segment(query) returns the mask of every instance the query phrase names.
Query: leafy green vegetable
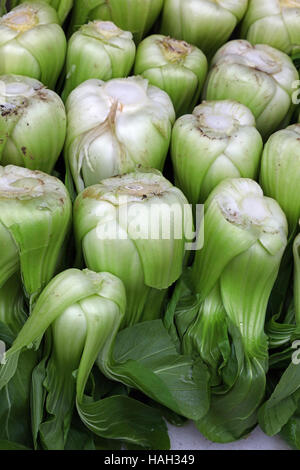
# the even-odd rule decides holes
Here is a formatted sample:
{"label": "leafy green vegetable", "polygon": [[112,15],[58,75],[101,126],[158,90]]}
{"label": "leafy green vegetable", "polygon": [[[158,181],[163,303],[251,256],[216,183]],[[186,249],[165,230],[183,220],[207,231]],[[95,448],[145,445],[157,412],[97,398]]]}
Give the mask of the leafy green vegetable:
{"label": "leafy green vegetable", "polygon": [[53,90],[64,63],[66,48],[66,39],[63,31],[59,24],[59,20],[56,11],[45,2],[31,1],[17,6],[4,16],[0,18],[0,52],[2,59],[0,65],[0,75],[5,74],[12,74],[23,75],[37,79]]}

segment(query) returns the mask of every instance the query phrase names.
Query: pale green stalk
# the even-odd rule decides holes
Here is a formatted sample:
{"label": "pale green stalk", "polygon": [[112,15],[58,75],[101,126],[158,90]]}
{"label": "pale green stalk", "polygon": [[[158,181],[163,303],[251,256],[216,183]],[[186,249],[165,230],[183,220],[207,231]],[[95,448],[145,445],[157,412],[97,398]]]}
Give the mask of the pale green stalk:
{"label": "pale green stalk", "polygon": [[58,95],[45,87],[42,83],[34,79],[18,75],[1,75],[0,80],[0,136],[0,163],[5,166],[11,164],[25,167],[32,170],[38,170],[51,173],[62,150],[66,134],[66,115],[63,103]]}
{"label": "pale green stalk", "polygon": [[233,40],[224,45],[213,58],[204,91],[204,100],[218,100],[229,99],[237,101],[248,107],[252,112],[255,118],[257,127],[264,139],[268,138],[274,131],[288,124],[295,107],[292,100],[293,94],[299,77],[297,70],[289,56],[282,52],[267,45],[261,44],[253,46],[246,40]]}
{"label": "pale green stalk", "polygon": [[64,89],[62,95],[64,102],[71,91],[83,82],[89,79],[95,78],[107,81],[113,78],[125,77],[129,75],[134,62],[136,48],[130,32],[121,30],[113,23],[109,21],[93,21],[81,27],[78,31],[73,34],[68,43],[66,62],[66,76]]}
{"label": "pale green stalk", "polygon": [[237,24],[245,14],[248,2],[247,0],[165,0],[163,9],[161,30],[162,34],[168,35],[174,38],[184,40],[199,47],[207,56],[211,57],[221,45],[222,45],[228,40]]}
{"label": "pale green stalk", "polygon": [[269,139],[264,147],[261,164],[260,181],[265,194],[275,199],[280,205],[287,217],[289,225],[289,232],[291,237],[295,236],[300,216],[300,200],[296,195],[299,190],[300,180],[300,124],[295,124],[288,127],[273,134]]}
{"label": "pale green stalk", "polygon": [[116,25],[122,29],[133,33],[135,41],[138,42],[144,37],[151,28],[158,17],[162,8],[164,0],[80,0],[75,2],[72,14],[70,29],[73,33],[80,25],[86,23],[90,20],[98,20],[113,21]]}
{"label": "pale green stalk", "polygon": [[63,31],[59,24],[59,20],[56,11],[44,2],[27,2],[18,6],[2,17],[0,19],[0,53],[1,57],[0,68],[0,75],[5,74],[12,74],[23,75],[34,78],[41,81],[45,85],[53,90],[64,63],[66,50],[66,39]]}
{"label": "pale green stalk", "polygon": [[60,258],[63,244],[70,228],[71,214],[71,202],[65,187],[58,179],[41,172],[33,171],[23,168],[10,165],[5,167],[0,167],[0,231],[1,245],[4,249],[4,257],[2,256],[0,266],[0,286],[20,269],[24,288],[28,296],[37,295],[53,276]]}
{"label": "pale green stalk", "polygon": [[182,116],[176,121],[172,131],[171,148],[171,154],[175,175],[176,184],[184,193],[192,204],[204,203],[211,191],[216,187],[218,183],[227,178],[240,177],[257,178],[263,144],[261,136],[256,129],[254,116],[248,108],[240,103],[228,100],[204,102],[195,108],[192,114]]}
{"label": "pale green stalk", "polygon": [[80,85],[70,94],[66,104],[68,124],[65,148],[65,157],[68,170],[73,179],[77,192],[81,191],[86,187],[97,183],[106,178],[132,171],[139,165],[162,170],[168,150],[171,137],[171,130],[175,117],[173,105],[167,93],[151,85],[141,77],[130,77],[128,78],[115,79],[105,82],[96,79],[86,81]]}
{"label": "pale green stalk", "polygon": [[172,100],[177,116],[184,114],[192,110],[198,101],[199,97],[207,72],[207,61],[205,56],[200,49],[192,45],[182,41],[165,36],[156,34],[148,37],[141,42],[138,47],[134,71],[136,75],[141,75],[148,80],[151,84],[160,88],[167,92]]}
{"label": "pale green stalk", "polygon": [[250,0],[249,7],[243,21],[241,31],[241,36],[253,44],[267,44],[288,54],[298,53],[300,49],[300,0]]}
{"label": "pale green stalk", "polygon": [[[157,171],[148,172],[142,170],[122,176],[103,180],[100,184],[89,187],[78,196],[74,208],[74,222],[78,253],[82,252],[87,266],[96,271],[107,271],[117,276],[124,282],[127,296],[127,310],[122,326],[131,325],[144,319],[144,310],[146,320],[160,318],[161,312],[159,305],[163,296],[163,290],[169,287],[180,277],[184,260],[186,240],[191,236],[192,226],[191,209],[184,195]],[[155,296],[159,298],[159,302],[154,301]],[[150,295],[151,304],[147,304]]]}

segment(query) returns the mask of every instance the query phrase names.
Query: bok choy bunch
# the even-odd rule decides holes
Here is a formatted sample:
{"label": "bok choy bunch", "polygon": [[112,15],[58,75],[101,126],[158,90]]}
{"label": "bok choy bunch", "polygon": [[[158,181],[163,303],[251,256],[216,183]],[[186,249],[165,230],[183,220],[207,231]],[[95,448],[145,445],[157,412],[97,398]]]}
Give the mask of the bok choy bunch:
{"label": "bok choy bunch", "polygon": [[186,113],[193,109],[197,102],[207,73],[207,61],[205,56],[200,49],[188,43],[162,35],[152,35],[143,40],[138,46],[134,70],[136,75],[140,75],[149,80],[150,83],[166,91],[172,100],[177,116]]}
{"label": "bok choy bunch", "polygon": [[106,82],[94,79],[86,81],[80,85],[70,94],[66,104],[68,122],[65,155],[69,181],[73,180],[78,193],[86,187],[97,183],[106,178],[126,173],[135,169],[137,165],[156,168],[162,170],[168,150],[171,137],[171,130],[175,117],[173,105],[167,93],[154,86],[149,85],[148,81],[140,77],[131,77],[127,78],[115,79]]}
{"label": "bok choy bunch", "polygon": [[187,241],[193,239],[192,212],[187,200],[181,191],[175,187],[156,170],[142,170],[104,180],[99,184],[87,188],[77,197],[74,207],[74,226],[77,243],[78,253],[82,253],[87,267],[97,272],[106,271],[118,276],[124,283],[127,296],[127,310],[121,326],[133,325],[138,322],[160,318],[162,301],[166,289],[174,283],[181,275]]}
{"label": "bok choy bunch", "polygon": [[205,85],[204,96],[205,100],[216,100],[231,99],[246,105],[254,115],[257,127],[264,139],[269,137],[274,131],[288,123],[295,106],[292,102],[292,97],[298,78],[298,73],[290,58],[286,54],[267,45],[260,44],[255,46],[244,40],[233,40],[224,45],[213,58],[210,71]]}
{"label": "bok choy bunch", "polygon": [[[285,215],[275,200],[265,197],[259,185],[252,180],[245,178],[224,180],[212,191],[205,204],[204,247],[196,253],[190,276],[182,280],[175,290],[172,304],[178,304],[172,313],[181,338],[183,352],[199,357],[206,363],[210,371],[211,397],[210,409],[204,417],[196,422],[198,429],[209,439],[216,442],[229,442],[240,438],[248,433],[257,423],[256,413],[265,393],[266,372],[268,365],[268,346],[264,328],[267,303],[278,272],[281,259],[287,243],[287,223]],[[195,293],[191,293],[191,284]]]}
{"label": "bok choy bunch", "polygon": [[204,203],[212,189],[221,181],[227,178],[244,177],[256,179],[263,145],[261,136],[256,129],[254,116],[248,108],[240,103],[228,100],[222,101],[212,101],[204,102],[195,108],[192,114],[183,116],[176,121],[172,132],[171,155],[175,173],[176,184],[184,193],[192,204]]}
{"label": "bok choy bunch", "polygon": [[41,82],[27,77],[16,75],[2,75],[0,79],[0,164],[5,165],[11,164],[25,167],[34,170],[40,170],[47,173],[51,173],[63,147],[66,134],[66,115],[63,103],[58,95],[44,86]]}
{"label": "bok choy bunch", "polygon": [[1,243],[0,278],[0,288],[15,274],[20,272],[25,292],[28,297],[36,296],[49,281],[53,277],[62,253],[62,247],[70,227],[71,213],[71,204],[69,196],[63,184],[56,178],[38,171],[34,171],[11,165],[0,167],[0,239]]}
{"label": "bok choy bunch", "polygon": [[134,62],[136,48],[130,32],[121,30],[113,23],[109,21],[93,21],[81,27],[78,31],[73,34],[68,43],[66,62],[66,74],[65,85],[62,96],[65,101],[70,92],[84,81],[93,78],[95,78],[107,81],[113,78],[125,77],[129,75]]}
{"label": "bok choy bunch", "polygon": [[161,30],[162,34],[186,41],[199,47],[206,55],[211,57],[221,45],[225,43],[231,35],[238,22],[242,19],[246,11],[248,0],[165,0],[163,10]]}
{"label": "bok choy bunch", "polygon": [[299,0],[251,0],[242,24],[241,33],[242,37],[246,39],[253,44],[267,44],[288,54],[292,54],[300,51],[300,4]]}
{"label": "bok choy bunch", "polygon": [[88,22],[90,20],[104,20],[113,21],[119,27],[124,30],[132,32],[136,43],[140,41],[152,27],[159,15],[163,5],[163,0],[81,0],[75,2],[72,14],[71,23],[71,29],[75,30],[78,26]]}
{"label": "bok choy bunch", "polygon": [[300,201],[297,195],[299,190],[300,180],[300,124],[295,124],[288,127],[275,133],[270,137],[265,146],[262,157],[260,178],[261,184],[265,194],[277,200],[287,217],[289,225],[289,231],[292,238],[296,233],[300,216]]}
{"label": "bok choy bunch", "polygon": [[54,88],[64,63],[66,50],[66,39],[63,31],[59,24],[58,16],[55,10],[44,2],[27,2],[18,6],[5,15],[0,18],[0,54],[1,58],[0,67],[0,74],[12,74],[23,75],[34,78],[41,81],[45,85],[52,89]]}

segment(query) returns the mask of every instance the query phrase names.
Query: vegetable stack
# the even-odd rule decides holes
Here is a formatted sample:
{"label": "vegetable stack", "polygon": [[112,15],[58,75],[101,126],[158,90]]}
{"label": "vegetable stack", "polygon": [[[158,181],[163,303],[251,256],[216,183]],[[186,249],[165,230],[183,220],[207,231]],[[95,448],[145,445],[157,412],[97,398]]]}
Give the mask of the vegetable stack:
{"label": "vegetable stack", "polygon": [[300,449],[300,123],[299,110],[300,0],[0,0],[0,449],[64,450],[171,449],[167,423],[181,425],[191,419],[200,436],[222,444],[246,438],[259,425],[268,436],[280,435],[290,447]]}

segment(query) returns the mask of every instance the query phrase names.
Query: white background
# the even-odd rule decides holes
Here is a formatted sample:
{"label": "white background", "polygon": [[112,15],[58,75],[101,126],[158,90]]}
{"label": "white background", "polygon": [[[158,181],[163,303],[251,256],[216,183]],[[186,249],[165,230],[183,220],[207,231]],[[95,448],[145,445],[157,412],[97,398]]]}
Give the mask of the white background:
{"label": "white background", "polygon": [[278,436],[270,437],[264,434],[258,426],[247,438],[228,444],[219,444],[213,443],[205,439],[196,428],[192,422],[189,422],[182,427],[176,427],[168,424],[170,438],[172,446],[172,450],[290,450],[290,448],[286,442]]}

